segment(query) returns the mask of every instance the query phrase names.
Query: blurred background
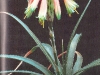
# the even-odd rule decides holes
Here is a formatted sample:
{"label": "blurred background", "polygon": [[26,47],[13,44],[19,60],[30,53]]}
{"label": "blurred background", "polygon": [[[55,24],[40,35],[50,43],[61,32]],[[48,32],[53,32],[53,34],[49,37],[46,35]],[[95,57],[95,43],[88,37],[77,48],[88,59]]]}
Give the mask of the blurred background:
{"label": "blurred background", "polygon": [[[79,43],[78,42],[77,51],[78,51],[82,54],[83,58],[83,66],[84,66],[97,59],[100,58],[100,13],[100,3],[95,0],[92,0],[92,1],[85,14],[79,25],[78,29],[77,29],[76,33],[82,33],[82,36]],[[28,52],[32,47],[36,45],[36,44],[34,41],[21,25],[16,21],[12,18],[4,14],[0,14],[0,50],[0,54],[10,54],[24,56],[26,52]],[[27,6],[27,0],[0,0],[0,11],[6,11],[15,15],[19,18],[25,23],[29,26],[29,27],[36,35],[40,40],[41,42],[48,43],[50,44],[48,30],[47,22],[45,20],[45,26],[43,29],[42,26],[38,23],[38,19],[36,18],[38,14],[38,8],[29,19],[23,19],[25,15],[24,12]],[[60,0],[61,8],[62,11],[61,20],[57,20],[56,15],[54,21],[54,23],[53,24],[55,33],[56,45],[58,53],[59,55],[61,52],[61,44],[62,38],[64,41],[64,46],[65,50],[67,49],[67,45],[71,34],[73,29],[79,18],[86,5],[88,1],[89,0],[74,0],[79,4],[79,8],[76,10],[80,13],[78,14],[74,13],[73,15],[72,13],[72,17],[69,17],[66,10],[63,0]],[[15,60],[7,59],[1,59],[0,60],[1,63],[0,70],[12,70],[18,65],[19,61]],[[29,56],[29,58],[33,59],[48,67],[49,63],[48,61],[40,49],[37,49],[34,53]],[[92,68],[81,75],[99,75],[100,71],[100,66],[97,67],[93,68]],[[39,72],[38,70],[25,63],[23,63],[20,67],[19,69],[29,70]],[[12,74],[15,75],[26,75],[24,74]],[[4,64],[3,60],[6,62]]]}

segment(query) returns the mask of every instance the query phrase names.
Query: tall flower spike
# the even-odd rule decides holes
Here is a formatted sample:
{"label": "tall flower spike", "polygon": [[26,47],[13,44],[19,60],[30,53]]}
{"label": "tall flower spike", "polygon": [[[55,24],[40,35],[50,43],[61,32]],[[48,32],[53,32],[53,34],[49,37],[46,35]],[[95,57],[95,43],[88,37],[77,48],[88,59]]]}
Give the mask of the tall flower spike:
{"label": "tall flower spike", "polygon": [[27,15],[23,18],[29,18],[35,10],[37,7],[40,0],[28,0],[28,7],[27,7],[25,12],[23,12]]}
{"label": "tall flower spike", "polygon": [[61,10],[59,0],[54,0],[54,4],[55,12],[57,19],[60,20],[61,16]]}
{"label": "tall flower spike", "polygon": [[80,6],[73,0],[64,0],[65,5],[67,10],[67,12],[69,15],[70,17],[72,13],[77,12],[75,13],[79,14],[76,9],[77,8]]}
{"label": "tall flower spike", "polygon": [[44,29],[44,20],[46,20],[47,10],[47,0],[41,0],[41,3],[38,16],[39,20],[39,22],[43,27]]}

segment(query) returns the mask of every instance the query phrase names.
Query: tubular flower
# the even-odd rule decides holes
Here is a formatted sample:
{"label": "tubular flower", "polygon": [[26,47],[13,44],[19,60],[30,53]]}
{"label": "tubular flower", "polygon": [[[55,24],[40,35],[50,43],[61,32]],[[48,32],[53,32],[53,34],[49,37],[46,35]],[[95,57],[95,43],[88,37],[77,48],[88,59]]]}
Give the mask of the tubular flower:
{"label": "tubular flower", "polygon": [[[42,26],[43,25],[44,28],[44,22],[45,20],[49,21],[53,21],[54,16],[54,12],[55,12],[57,19],[60,20],[61,16],[61,9],[59,0],[28,0],[28,7],[27,7],[25,12],[23,13],[25,13],[25,17],[23,18],[29,18],[38,6],[38,4],[40,4],[39,13],[38,14],[39,22]],[[72,13],[77,12],[78,13],[76,10],[77,7],[78,9],[79,5],[73,0],[64,0],[65,5],[67,10],[67,12],[69,15],[70,17]]]}
{"label": "tubular flower", "polygon": [[38,16],[39,20],[39,22],[42,26],[43,24],[43,29],[44,27],[44,20],[46,20],[47,10],[47,0],[41,0],[41,3]]}
{"label": "tubular flower", "polygon": [[70,17],[72,13],[77,12],[75,13],[79,14],[76,9],[77,8],[80,6],[73,0],[64,0],[65,5],[67,10],[67,12],[69,15]]}
{"label": "tubular flower", "polygon": [[28,0],[28,7],[27,7],[25,12],[23,12],[27,15],[23,18],[29,18],[35,10],[37,7],[40,0]]}
{"label": "tubular flower", "polygon": [[54,4],[55,12],[57,19],[60,20],[61,16],[61,10],[59,0],[54,0]]}

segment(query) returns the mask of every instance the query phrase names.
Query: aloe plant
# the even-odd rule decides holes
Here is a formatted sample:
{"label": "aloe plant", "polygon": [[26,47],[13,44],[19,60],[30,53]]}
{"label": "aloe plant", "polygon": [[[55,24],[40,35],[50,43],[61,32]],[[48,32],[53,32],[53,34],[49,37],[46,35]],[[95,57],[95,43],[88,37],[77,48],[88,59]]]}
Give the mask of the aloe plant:
{"label": "aloe plant", "polygon": [[[7,75],[10,75],[16,72],[17,73],[24,73],[31,75],[80,75],[87,70],[91,68],[96,66],[100,66],[100,59],[98,59],[83,67],[82,68],[83,58],[81,53],[80,53],[76,50],[77,48],[78,42],[79,42],[82,35],[80,32],[80,34],[76,34],[77,27],[78,27],[80,22],[86,11],[91,1],[92,0],[89,0],[89,1],[86,6],[84,10],[74,28],[72,33],[68,44],[66,52],[64,49],[63,42],[62,45],[62,53],[58,55],[57,52],[55,41],[54,31],[53,28],[54,10],[55,8],[55,13],[57,17],[58,21],[61,17],[61,9],[59,5],[59,0],[50,0],[46,3],[47,0],[42,0],[41,2],[41,6],[40,10],[42,11],[43,6],[45,8],[43,4],[44,4],[48,5],[48,12],[46,7],[45,12],[47,12],[47,20],[46,18],[46,13],[42,12],[41,14],[40,12],[38,16],[40,24],[42,24],[44,29],[44,22],[46,19],[48,22],[48,27],[49,31],[50,39],[51,44],[43,43],[41,43],[41,42],[25,23],[20,20],[19,18],[12,14],[7,12],[0,12],[0,14],[6,14],[10,16],[20,23],[22,26],[29,34],[36,43],[37,45],[35,46],[29,51],[24,55],[26,56],[12,55],[8,55],[0,54],[0,57],[3,58],[7,58],[19,60],[21,61],[14,70],[4,71],[0,71],[1,74],[6,73],[10,73]],[[37,48],[41,48],[40,49],[44,54],[50,63],[50,66],[48,67],[46,67],[33,59],[28,58],[28,54],[29,55],[34,52]],[[25,18],[29,18],[32,14],[36,8],[39,0],[28,0],[28,6],[25,12],[26,15]],[[72,0],[64,0],[67,11],[70,17],[71,15],[71,14],[75,12],[78,13],[76,10],[77,7],[79,7],[77,3]],[[23,62],[25,62],[36,68],[42,72],[42,74],[41,73],[37,73],[32,71],[24,70],[18,70],[18,69]],[[52,67],[54,71],[55,72],[53,72],[49,69]],[[77,56],[76,61],[74,58],[76,53]],[[59,60],[59,57],[62,57],[62,61]],[[53,2],[54,1],[54,5],[52,4]],[[56,4],[55,2],[57,2],[57,6]],[[71,1],[72,3],[70,6]],[[58,6],[59,8],[57,8]],[[75,64],[74,62],[75,60]]]}

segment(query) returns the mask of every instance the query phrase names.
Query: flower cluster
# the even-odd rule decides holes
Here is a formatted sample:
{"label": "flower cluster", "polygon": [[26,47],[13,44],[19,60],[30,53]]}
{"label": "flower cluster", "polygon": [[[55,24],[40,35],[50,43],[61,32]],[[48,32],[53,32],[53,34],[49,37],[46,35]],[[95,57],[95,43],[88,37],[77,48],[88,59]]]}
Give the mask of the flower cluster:
{"label": "flower cluster", "polygon": [[[29,18],[38,6],[40,1],[40,6],[38,15],[39,21],[40,24],[44,26],[44,20],[46,20],[47,16],[47,12],[51,10],[48,10],[48,6],[50,6],[50,4],[51,4],[53,8],[52,7],[53,11],[53,13],[54,11],[58,20],[61,18],[61,9],[59,0],[32,0],[28,0],[28,6],[25,12],[26,15],[25,18]],[[69,15],[70,17],[72,13],[77,12],[78,13],[76,10],[77,7],[78,9],[79,5],[73,0],[64,0],[65,5],[67,10],[67,12]],[[49,3],[49,1],[53,2],[51,3]],[[51,16],[51,15],[50,14],[50,16]]]}

